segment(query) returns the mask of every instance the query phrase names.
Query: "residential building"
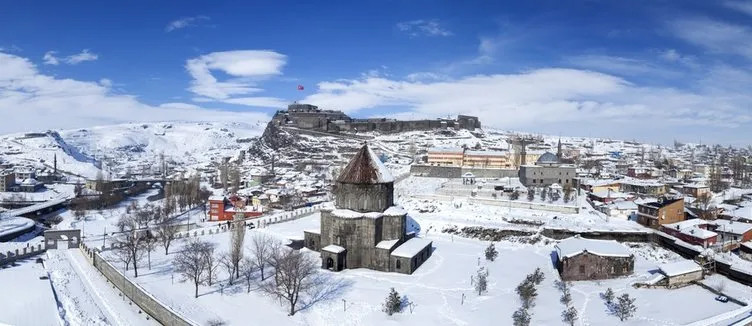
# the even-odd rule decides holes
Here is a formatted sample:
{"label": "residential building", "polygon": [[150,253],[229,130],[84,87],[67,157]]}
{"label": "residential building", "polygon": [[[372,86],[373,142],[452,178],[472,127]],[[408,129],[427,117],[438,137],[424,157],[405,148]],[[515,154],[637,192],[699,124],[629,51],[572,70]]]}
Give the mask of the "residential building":
{"label": "residential building", "polygon": [[644,180],[632,179],[621,181],[621,191],[634,193],[642,195],[653,196],[660,196],[665,194],[668,187],[664,183],[656,181]]}
{"label": "residential building", "polygon": [[0,170],[0,192],[7,192],[11,191],[11,187],[15,184],[15,174],[9,171],[1,172]]}
{"label": "residential building", "polygon": [[638,204],[638,221],[639,223],[652,228],[658,228],[662,225],[675,223],[684,220],[684,202],[683,198],[673,199],[660,198],[658,201]]}
{"label": "residential building", "polygon": [[557,268],[563,281],[571,281],[609,279],[632,274],[634,270],[634,256],[624,245],[612,240],[598,240],[582,238],[579,235],[560,241],[555,247],[557,258]]}
{"label": "residential building", "polygon": [[19,185],[21,193],[22,192],[35,192],[42,189],[44,185],[35,179],[31,178],[29,179],[24,179]]}
{"label": "residential building", "polygon": [[718,234],[708,229],[706,221],[695,219],[662,225],[659,229],[661,231],[688,243],[706,248],[716,244],[718,240]]}
{"label": "residential building", "polygon": [[693,197],[698,198],[698,197],[710,194],[710,190],[708,186],[699,184],[687,184],[682,187],[682,191],[683,193]]}
{"label": "residential building", "polygon": [[235,215],[239,212],[243,213],[244,218],[251,218],[261,216],[263,213],[263,209],[260,201],[251,200],[251,205],[246,205],[247,199],[236,196],[224,197],[226,196],[211,196],[209,199],[209,221],[230,221],[234,219]]}

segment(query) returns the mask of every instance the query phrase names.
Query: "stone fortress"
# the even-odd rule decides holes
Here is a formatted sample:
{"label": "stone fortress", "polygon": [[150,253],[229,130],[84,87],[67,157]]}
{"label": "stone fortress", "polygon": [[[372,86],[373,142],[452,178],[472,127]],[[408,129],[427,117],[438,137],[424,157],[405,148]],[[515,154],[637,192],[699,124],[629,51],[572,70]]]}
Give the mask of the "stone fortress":
{"label": "stone fortress", "polygon": [[381,271],[411,274],[432,255],[432,242],[406,233],[407,215],[405,210],[394,205],[393,188],[394,178],[366,143],[354,156],[343,170],[337,179],[334,193],[336,197],[335,206],[321,209],[320,231],[304,231],[304,243],[307,248],[321,253],[322,268],[338,271],[348,268],[367,268]]}
{"label": "stone fortress", "polygon": [[335,110],[323,110],[314,105],[294,103],[289,105],[287,110],[281,110],[276,112],[271,121],[275,125],[330,133],[349,132],[369,132],[376,131],[384,133],[391,133],[411,131],[429,130],[447,128],[473,130],[481,128],[481,124],[477,117],[472,116],[460,115],[455,119],[444,119],[403,121],[394,119],[382,118],[356,119],[350,117],[341,111]]}

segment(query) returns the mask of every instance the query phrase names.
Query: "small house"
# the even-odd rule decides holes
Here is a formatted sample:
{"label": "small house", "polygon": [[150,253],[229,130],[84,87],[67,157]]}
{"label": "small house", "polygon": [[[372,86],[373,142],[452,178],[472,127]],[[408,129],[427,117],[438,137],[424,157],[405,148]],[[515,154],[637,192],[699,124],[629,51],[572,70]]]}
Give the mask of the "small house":
{"label": "small house", "polygon": [[624,245],[612,240],[599,240],[582,238],[578,235],[561,241],[555,246],[555,250],[557,257],[557,268],[563,281],[570,281],[609,279],[632,274],[634,270],[634,256]]}
{"label": "small house", "polygon": [[702,280],[703,276],[703,269],[696,262],[689,260],[684,260],[675,262],[663,264],[659,266],[659,272],[664,278],[656,284],[663,285],[669,288],[674,288],[687,285],[694,281]]}

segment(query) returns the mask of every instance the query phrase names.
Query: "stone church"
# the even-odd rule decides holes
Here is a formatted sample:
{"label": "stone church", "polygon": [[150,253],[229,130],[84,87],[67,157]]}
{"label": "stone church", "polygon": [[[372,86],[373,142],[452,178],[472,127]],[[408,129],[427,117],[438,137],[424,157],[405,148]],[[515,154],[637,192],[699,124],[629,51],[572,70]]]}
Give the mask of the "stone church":
{"label": "stone church", "polygon": [[348,268],[367,268],[382,271],[411,274],[432,254],[432,242],[406,233],[407,214],[405,210],[394,205],[393,189],[394,185],[394,178],[377,156],[366,144],[353,157],[336,180],[335,197],[335,204],[321,210],[320,231],[304,231],[304,241],[307,248],[321,252],[322,268],[338,271]]}

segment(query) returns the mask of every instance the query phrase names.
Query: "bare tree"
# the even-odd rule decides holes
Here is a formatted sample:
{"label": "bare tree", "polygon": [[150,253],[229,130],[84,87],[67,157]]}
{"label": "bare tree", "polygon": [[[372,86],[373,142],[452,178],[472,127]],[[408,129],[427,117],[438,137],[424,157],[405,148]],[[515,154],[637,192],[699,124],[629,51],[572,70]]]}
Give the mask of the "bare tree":
{"label": "bare tree", "polygon": [[202,240],[194,239],[185,245],[181,251],[174,258],[173,263],[175,270],[185,277],[193,282],[195,287],[195,297],[198,298],[198,287],[203,282],[207,269],[205,256],[208,249],[212,244]]}
{"label": "bare tree", "polygon": [[[121,216],[117,224],[120,235],[115,239],[118,249],[116,252],[119,257],[120,255],[122,261],[130,261],[134,270],[134,276],[138,278],[138,263],[144,254],[143,250],[145,246],[146,233],[139,231],[138,223],[135,216],[126,214],[126,215]],[[125,259],[121,256],[128,256]]]}
{"label": "bare tree", "polygon": [[711,208],[712,200],[712,196],[710,192],[706,192],[698,196],[694,202],[695,206],[700,210],[699,217],[706,220],[713,219],[715,214]]}
{"label": "bare tree", "polygon": [[293,315],[297,312],[296,307],[300,298],[301,293],[306,293],[321,285],[321,278],[317,277],[319,268],[318,263],[312,258],[298,251],[287,249],[282,249],[275,263],[275,282],[266,282],[262,286],[265,291],[279,298],[288,301],[290,308],[289,315]]}
{"label": "bare tree", "polygon": [[253,256],[253,260],[256,268],[258,268],[260,272],[262,281],[265,280],[265,267],[268,262],[272,258],[273,250],[277,246],[275,245],[276,241],[267,235],[262,233],[256,233],[251,239],[251,248]]}
{"label": "bare tree", "polygon": [[245,223],[243,210],[245,209],[245,205],[240,204],[235,208],[242,211],[235,213],[233,221],[234,228],[231,233],[229,258],[232,264],[234,273],[236,278],[240,278],[239,264],[243,257],[245,233]]}
{"label": "bare tree", "polygon": [[224,253],[220,255],[219,263],[224,269],[227,272],[228,276],[228,281],[229,285],[232,285],[234,280],[235,275],[235,271],[234,266],[229,253]]}
{"label": "bare tree", "polygon": [[245,280],[247,285],[247,292],[249,293],[251,289],[251,283],[255,269],[255,265],[254,260],[249,257],[245,257],[241,262],[240,268],[241,274]]}
{"label": "bare tree", "polygon": [[178,223],[178,219],[175,217],[171,217],[166,214],[160,214],[160,218],[157,224],[157,229],[159,230],[161,243],[165,250],[165,255],[169,254],[169,248],[172,242],[176,237],[178,233],[179,228]]}
{"label": "bare tree", "polygon": [[208,243],[204,248],[203,254],[205,263],[206,264],[207,280],[209,287],[213,284],[215,273],[219,265],[219,260],[215,257],[215,253],[216,245],[212,243]]}

